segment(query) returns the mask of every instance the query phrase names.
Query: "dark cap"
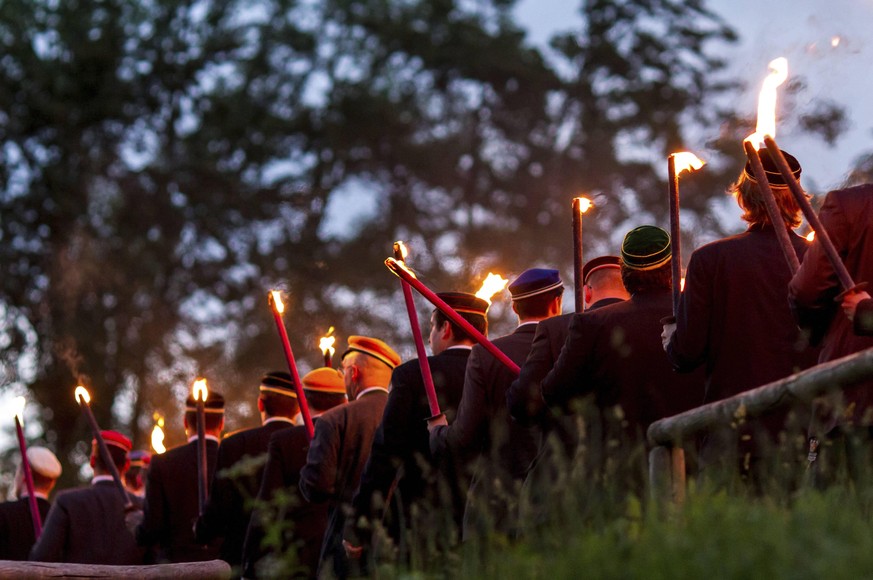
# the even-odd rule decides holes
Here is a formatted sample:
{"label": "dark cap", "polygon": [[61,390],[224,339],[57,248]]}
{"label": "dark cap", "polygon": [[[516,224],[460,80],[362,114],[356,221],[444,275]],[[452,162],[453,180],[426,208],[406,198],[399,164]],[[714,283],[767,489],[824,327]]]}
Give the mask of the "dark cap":
{"label": "dark cap", "polygon": [[594,272],[598,270],[610,268],[620,269],[620,258],[617,256],[600,256],[585,263],[583,267],[582,274],[583,283],[587,283],[589,276]]}
{"label": "dark cap", "polygon": [[375,338],[360,336],[348,336],[348,349],[342,355],[341,359],[353,351],[363,353],[375,358],[389,366],[392,369],[396,368],[401,362],[401,357],[389,346],[384,341]]}
{"label": "dark cap", "polygon": [[441,292],[436,295],[445,302],[454,310],[459,313],[487,316],[487,311],[489,307],[489,303],[483,299],[478,297],[473,294],[461,292]]}
{"label": "dark cap", "polygon": [[270,392],[291,397],[297,398],[297,394],[295,388],[294,381],[289,373],[280,371],[274,371],[266,374],[261,378],[261,382],[259,388],[259,392]]}
{"label": "dark cap", "polygon": [[621,249],[621,258],[625,267],[636,270],[650,270],[660,267],[671,259],[671,241],[669,233],[658,227],[650,225],[644,225],[631,230],[624,238]]}
{"label": "dark cap", "polygon": [[[760,149],[758,153],[769,184],[773,186],[780,186],[785,187],[787,184],[772,157],[768,149]],[[793,174],[795,179],[799,179],[802,169],[797,159],[787,152],[780,150],[785,158]],[[757,183],[750,161],[747,161],[744,168],[744,175],[753,182]]]}
{"label": "dark cap", "polygon": [[144,467],[149,465],[151,460],[151,455],[148,451],[138,450],[134,450],[129,453],[129,457],[132,467],[138,466],[140,467]]}
{"label": "dark cap", "polygon": [[[224,413],[225,399],[221,393],[209,389],[207,399],[204,406],[206,413]],[[186,412],[192,412],[196,411],[197,402],[190,392],[186,398]]]}
{"label": "dark cap", "polygon": [[513,301],[518,300],[525,299],[557,289],[563,289],[563,284],[558,270],[552,269],[535,268],[526,270],[511,283],[508,287],[510,293]]}

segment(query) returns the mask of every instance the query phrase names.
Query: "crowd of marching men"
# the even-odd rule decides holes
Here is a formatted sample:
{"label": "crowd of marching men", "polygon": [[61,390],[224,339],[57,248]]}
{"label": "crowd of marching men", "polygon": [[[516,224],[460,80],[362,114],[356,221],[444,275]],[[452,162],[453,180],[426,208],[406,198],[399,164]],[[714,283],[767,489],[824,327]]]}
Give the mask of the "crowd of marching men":
{"label": "crowd of marching men", "polygon": [[[494,533],[513,537],[547,521],[549,494],[558,483],[551,470],[557,456],[569,463],[600,448],[585,468],[593,486],[616,459],[646,446],[645,430],[653,421],[766,384],[817,364],[873,347],[873,300],[861,287],[844,294],[819,238],[827,234],[856,282],[873,281],[873,184],[829,192],[819,213],[825,229],[811,243],[793,233],[801,212],[767,152],[761,154],[767,178],[801,266],[792,272],[765,207],[763,193],[748,164],[732,188],[749,229],[698,248],[689,259],[685,285],[675,313],[671,290],[671,238],[665,230],[651,225],[638,226],[625,235],[618,256],[600,256],[583,267],[585,312],[562,315],[563,282],[557,269],[529,268],[509,285],[517,330],[491,342],[521,369],[516,373],[441,310],[433,310],[428,326],[429,368],[441,413],[433,416],[419,360],[403,362],[392,347],[375,337],[349,336],[340,369],[317,368],[300,379],[314,423],[314,435],[299,420],[298,386],[288,373],[268,372],[256,390],[263,425],[221,438],[224,427],[224,397],[211,391],[204,409],[210,494],[202,510],[198,503],[196,406],[189,396],[184,419],[190,442],[144,461],[120,432],[103,431],[114,465],[128,483],[129,497],[122,497],[95,443],[92,448],[93,485],[57,494],[50,509],[47,499],[62,467],[48,448],[32,447],[27,452],[44,527],[36,540],[20,474],[16,478],[19,500],[0,505],[0,559],[116,564],[225,560],[243,577],[368,575],[377,547],[407,565],[416,530],[426,529],[434,549],[450,549],[459,542]],[[837,450],[867,449],[873,433],[873,379],[844,391],[843,405],[815,409],[809,435],[815,443],[820,480],[827,482],[840,455],[854,458],[863,469],[872,457]],[[701,474],[716,465],[754,481],[785,426],[786,409],[708,433],[698,444]],[[487,301],[465,292],[444,292],[437,295],[479,333],[488,334]],[[796,178],[801,174],[798,161],[786,154]],[[643,493],[632,481],[627,491]]]}

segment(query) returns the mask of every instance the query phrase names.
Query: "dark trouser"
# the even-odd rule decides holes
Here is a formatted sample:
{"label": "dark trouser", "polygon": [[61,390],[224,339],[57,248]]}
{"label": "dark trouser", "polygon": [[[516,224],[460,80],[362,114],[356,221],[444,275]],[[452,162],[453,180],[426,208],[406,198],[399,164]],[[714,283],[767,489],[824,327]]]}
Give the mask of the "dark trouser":
{"label": "dark trouser", "polygon": [[809,464],[812,484],[821,490],[841,481],[848,481],[856,485],[869,483],[873,474],[873,426],[841,424],[835,427],[820,441],[815,460]]}

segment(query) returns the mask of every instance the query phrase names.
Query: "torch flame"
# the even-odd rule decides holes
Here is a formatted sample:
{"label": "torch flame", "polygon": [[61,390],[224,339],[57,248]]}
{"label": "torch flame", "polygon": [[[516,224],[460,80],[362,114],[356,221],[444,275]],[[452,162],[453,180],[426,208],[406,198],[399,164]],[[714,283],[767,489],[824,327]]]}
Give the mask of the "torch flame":
{"label": "torch flame", "polygon": [[764,81],[759,95],[757,124],[755,132],[745,139],[760,149],[763,145],[763,141],[765,134],[775,138],[776,130],[776,123],[775,116],[777,97],[777,88],[784,83],[788,75],[788,63],[786,58],[780,57],[769,63],[770,72]]}
{"label": "torch flame", "polygon": [[593,202],[589,198],[582,196],[578,196],[580,197],[574,198],[579,200],[579,208],[580,214],[584,214],[593,206]]}
{"label": "torch flame", "polygon": [[805,239],[810,242],[812,242],[815,238],[815,232],[816,231],[812,230],[805,236]]}
{"label": "torch flame", "polygon": [[321,337],[319,343],[319,347],[324,355],[330,354],[331,358],[335,352],[334,344],[337,337],[331,336],[334,330],[332,325],[325,336]]}
{"label": "torch flame", "polygon": [[675,170],[677,176],[685,171],[689,171],[689,172],[698,170],[706,163],[691,152],[680,152],[670,155],[674,158]]}
{"label": "torch flame", "polygon": [[87,404],[91,403],[90,402],[90,395],[87,389],[80,385],[76,387],[74,394],[75,398],[78,402],[80,399]]}
{"label": "torch flame", "polygon": [[163,417],[155,414],[157,421],[151,434],[151,443],[152,447],[157,454],[162,454],[167,450],[163,443],[165,435],[163,429],[164,421]]}
{"label": "torch flame", "polygon": [[403,241],[397,240],[394,244],[395,252],[399,249],[401,259],[405,261],[408,255],[408,250]]}
{"label": "torch flame", "polygon": [[484,280],[480,289],[475,295],[477,297],[482,299],[491,304],[493,296],[504,289],[508,283],[507,279],[501,277],[500,275],[489,272]]}
{"label": "torch flame", "polygon": [[207,381],[204,379],[199,379],[194,382],[192,388],[192,392],[194,400],[197,401],[201,400],[201,396],[203,402],[206,402],[208,395]]}
{"label": "torch flame", "polygon": [[23,424],[23,414],[26,402],[25,397],[23,396],[18,396],[13,399],[12,404],[13,415],[18,418],[20,424]]}
{"label": "torch flame", "polygon": [[272,290],[270,294],[272,299],[272,303],[277,313],[282,314],[285,308],[284,304],[282,300],[280,292],[276,290]]}

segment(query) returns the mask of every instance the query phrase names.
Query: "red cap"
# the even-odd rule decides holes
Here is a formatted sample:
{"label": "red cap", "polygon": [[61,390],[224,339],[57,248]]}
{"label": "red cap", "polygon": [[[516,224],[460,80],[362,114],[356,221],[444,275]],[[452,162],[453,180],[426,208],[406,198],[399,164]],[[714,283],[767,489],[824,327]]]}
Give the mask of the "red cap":
{"label": "red cap", "polygon": [[[125,436],[117,431],[107,430],[102,430],[100,433],[107,445],[113,445],[122,449],[126,452],[130,452],[132,449],[132,442]],[[96,439],[92,439],[92,445],[96,445]]]}

